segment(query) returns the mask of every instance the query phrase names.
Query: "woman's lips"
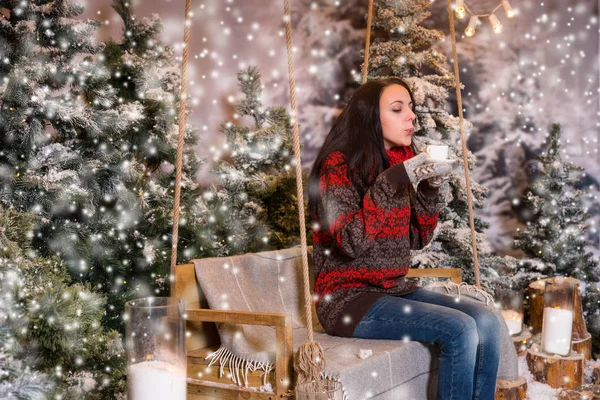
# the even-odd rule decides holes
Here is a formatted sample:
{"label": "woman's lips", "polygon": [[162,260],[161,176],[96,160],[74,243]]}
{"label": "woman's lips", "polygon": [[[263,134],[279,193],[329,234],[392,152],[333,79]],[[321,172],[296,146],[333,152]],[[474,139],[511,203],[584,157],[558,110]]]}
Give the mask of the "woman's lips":
{"label": "woman's lips", "polygon": [[413,133],[413,129],[407,129],[406,132],[410,135],[414,134]]}

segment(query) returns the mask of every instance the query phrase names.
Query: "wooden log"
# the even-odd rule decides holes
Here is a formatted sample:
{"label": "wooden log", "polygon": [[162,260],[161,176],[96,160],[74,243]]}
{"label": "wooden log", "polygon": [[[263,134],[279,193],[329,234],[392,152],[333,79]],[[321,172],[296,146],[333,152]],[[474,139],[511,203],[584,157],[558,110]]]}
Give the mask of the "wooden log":
{"label": "wooden log", "polygon": [[600,400],[600,386],[596,385],[586,385],[576,389],[566,389],[560,392],[557,399],[564,400]]}
{"label": "wooden log", "polygon": [[571,349],[576,352],[580,353],[584,355],[585,359],[591,360],[592,356],[592,337],[590,333],[588,333],[586,338],[578,340],[572,340]]}
{"label": "wooden log", "polygon": [[593,368],[592,379],[592,383],[598,385],[600,385],[600,365],[595,365]]}
{"label": "wooden log", "polygon": [[494,400],[524,400],[526,396],[527,388],[527,383],[524,377],[519,376],[518,380],[498,380],[496,384],[496,389],[495,396]]}
{"label": "wooden log", "polygon": [[543,318],[543,314],[544,302],[543,295],[545,288],[545,280],[538,280],[529,284],[528,289],[530,307],[529,318],[529,324],[531,328],[531,332],[534,334],[540,333],[542,329]]}
{"label": "wooden log", "polygon": [[524,325],[521,333],[517,335],[513,335],[512,338],[517,354],[519,357],[523,356],[533,343],[532,334],[528,326]]}
{"label": "wooden log", "polygon": [[528,366],[535,380],[539,382],[545,383],[554,388],[576,388],[584,384],[584,371],[585,359],[582,354],[572,352],[569,356],[559,356],[544,354],[537,346],[533,346],[527,353],[526,357]]}
{"label": "wooden log", "polygon": [[[553,282],[557,279],[553,276],[552,278],[542,279],[530,283],[528,287],[530,305],[530,324],[533,335],[542,331],[543,319],[544,301],[543,297],[545,289],[545,281]],[[572,341],[585,341],[589,334],[583,317],[581,300],[579,294],[579,280],[567,276],[564,280],[576,284],[576,289],[574,295],[574,314],[572,336]]]}

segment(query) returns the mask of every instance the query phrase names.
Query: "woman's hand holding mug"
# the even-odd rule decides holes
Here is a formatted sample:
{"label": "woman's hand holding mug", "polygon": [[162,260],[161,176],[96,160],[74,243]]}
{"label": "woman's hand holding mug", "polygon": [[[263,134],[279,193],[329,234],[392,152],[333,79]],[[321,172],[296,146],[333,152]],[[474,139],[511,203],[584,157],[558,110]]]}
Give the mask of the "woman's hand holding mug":
{"label": "woman's hand holding mug", "polygon": [[[441,177],[445,177],[451,173],[453,164],[458,160],[437,159],[427,157],[430,151],[421,153],[412,158],[401,163],[396,164],[384,172],[392,184],[411,184],[416,185],[421,181],[425,179],[429,179],[429,184],[437,187],[444,183],[447,179],[442,180]],[[431,180],[429,178],[438,178]]]}

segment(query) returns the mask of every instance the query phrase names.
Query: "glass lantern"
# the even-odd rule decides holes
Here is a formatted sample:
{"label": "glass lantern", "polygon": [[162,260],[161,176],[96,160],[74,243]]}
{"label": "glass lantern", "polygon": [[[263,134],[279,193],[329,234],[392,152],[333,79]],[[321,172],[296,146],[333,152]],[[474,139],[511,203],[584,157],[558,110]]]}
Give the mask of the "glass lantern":
{"label": "glass lantern", "polygon": [[314,380],[309,382],[303,383],[296,386],[296,400],[343,400],[343,391],[341,382],[329,380]]}
{"label": "glass lantern", "polygon": [[496,306],[499,310],[507,326],[510,335],[517,335],[521,333],[523,328],[523,292],[519,290],[501,288],[496,290]]}
{"label": "glass lantern", "polygon": [[542,335],[542,351],[548,354],[553,354],[565,356],[570,354],[571,350],[571,344],[573,320],[574,316],[574,298],[576,286],[573,282],[570,282],[560,277],[546,281],[544,295],[544,305]]}
{"label": "glass lantern", "polygon": [[126,314],[126,332],[128,400],[185,400],[187,395],[186,381],[187,362],[185,338],[185,306],[181,299],[170,297],[149,297],[129,301],[125,304]]}

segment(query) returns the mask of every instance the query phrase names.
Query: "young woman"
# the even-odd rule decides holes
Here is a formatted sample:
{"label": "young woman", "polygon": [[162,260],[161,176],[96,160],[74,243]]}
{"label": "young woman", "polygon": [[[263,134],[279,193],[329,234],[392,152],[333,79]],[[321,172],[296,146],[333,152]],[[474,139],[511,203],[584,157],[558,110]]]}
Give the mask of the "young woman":
{"label": "young woman", "polygon": [[402,79],[390,78],[365,83],[356,91],[326,137],[309,177],[309,204],[313,225],[313,247],[318,318],[328,334],[356,338],[411,340],[439,344],[440,350],[437,398],[457,400],[473,399],[492,400],[494,396],[500,346],[500,325],[493,312],[482,305],[457,301],[451,296],[426,290],[404,279],[410,266],[410,249],[421,249],[430,242],[438,220],[439,208],[439,187],[447,180],[452,168],[451,161],[433,162],[417,150],[413,143],[414,99],[410,88]]}

